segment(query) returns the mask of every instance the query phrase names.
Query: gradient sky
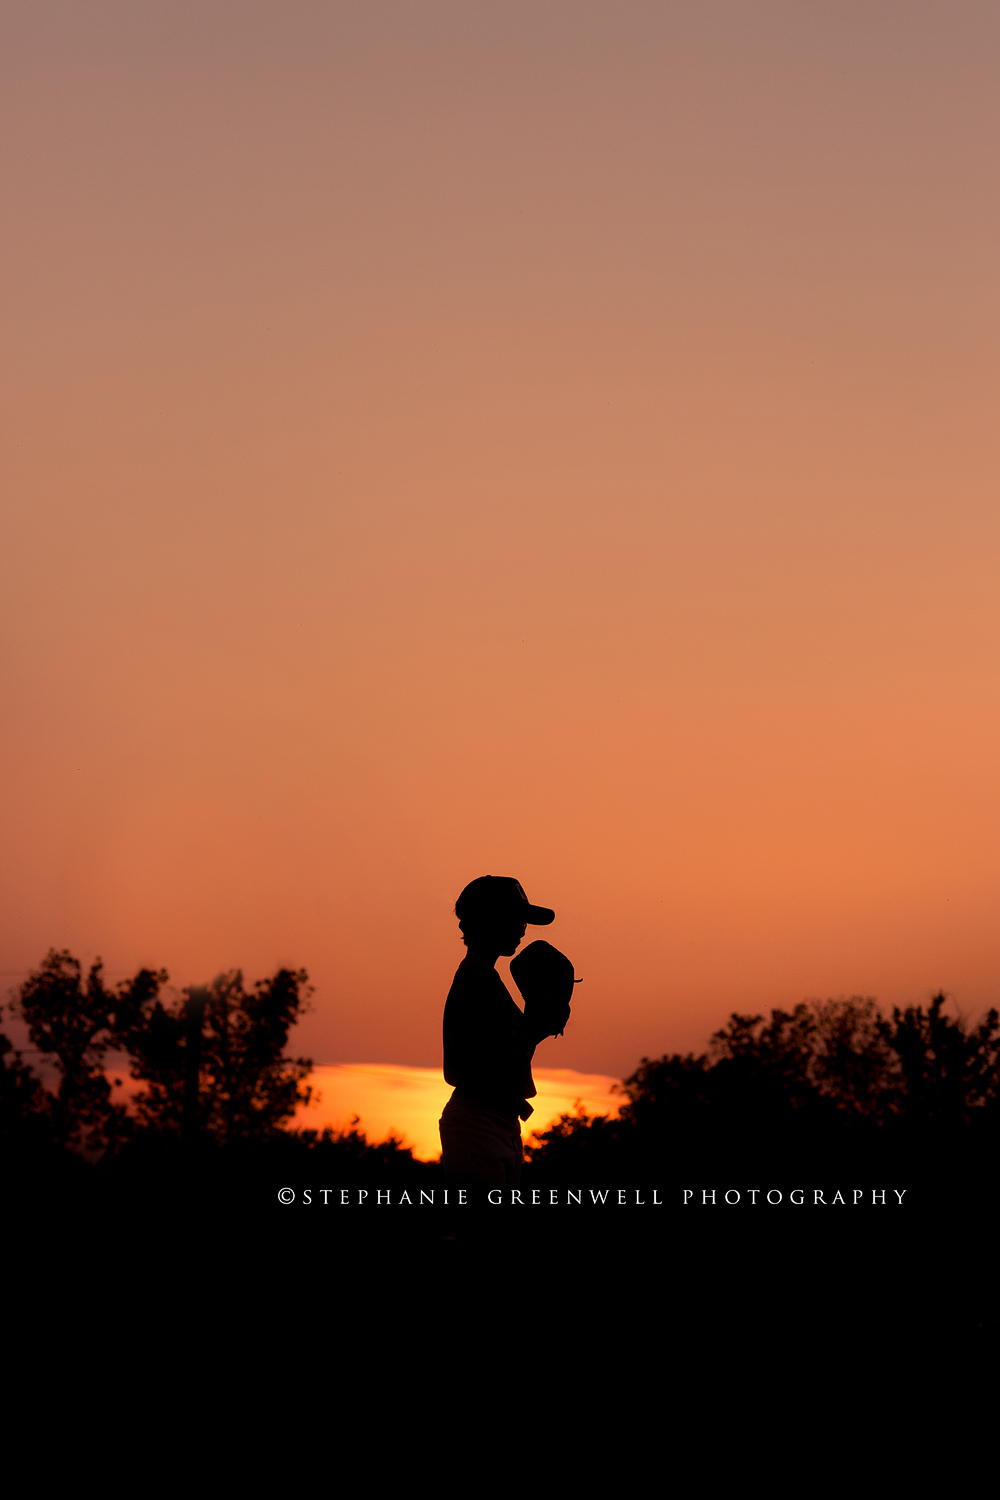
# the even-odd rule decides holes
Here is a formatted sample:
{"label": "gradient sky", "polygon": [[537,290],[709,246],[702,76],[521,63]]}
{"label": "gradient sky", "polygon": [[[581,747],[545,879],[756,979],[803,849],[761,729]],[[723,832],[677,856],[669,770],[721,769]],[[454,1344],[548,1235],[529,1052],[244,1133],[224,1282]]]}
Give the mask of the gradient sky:
{"label": "gradient sky", "polygon": [[294,1047],[320,1061],[438,1066],[442,1001],[461,952],[451,906],[463,884],[480,873],[511,874],[559,916],[547,933],[583,974],[567,1036],[538,1050],[542,1066],[622,1076],[645,1054],[699,1046],[729,1013],[854,992],[912,1003],[943,987],[972,1016],[997,999],[1000,853],[997,470],[1000,10],[989,3],[714,3],[253,0],[25,0],[0,4],[4,307],[0,964],[11,984],[53,945],[104,958],[112,974],[163,964],[179,986],[240,965],[251,979],[285,963],[308,968],[317,994]]}

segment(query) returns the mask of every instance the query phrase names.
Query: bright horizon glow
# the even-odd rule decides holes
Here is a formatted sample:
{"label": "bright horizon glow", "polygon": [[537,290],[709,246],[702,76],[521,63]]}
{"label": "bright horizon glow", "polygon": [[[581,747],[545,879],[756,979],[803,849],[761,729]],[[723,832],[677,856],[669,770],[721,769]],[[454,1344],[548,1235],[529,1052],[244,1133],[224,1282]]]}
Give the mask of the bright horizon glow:
{"label": "bright horizon glow", "polygon": [[[340,1132],[351,1128],[357,1115],[357,1127],[373,1145],[395,1134],[422,1160],[437,1160],[440,1155],[439,1118],[452,1092],[439,1069],[372,1063],[362,1064],[316,1065],[305,1081],[317,1096],[307,1105],[300,1105],[284,1129]],[[610,1091],[621,1081],[602,1075],[580,1073],[570,1069],[533,1069],[537,1093],[532,1102],[534,1114],[520,1127],[524,1141],[548,1128],[564,1113],[574,1114],[579,1106],[589,1115],[617,1116],[626,1098]],[[105,1069],[112,1086],[112,1102],[127,1106],[148,1084],[130,1077],[127,1067]],[[59,1078],[52,1068],[41,1070],[48,1087],[55,1088]]]}
{"label": "bright horizon glow", "polygon": [[[361,1116],[357,1126],[373,1144],[393,1134],[399,1134],[420,1160],[436,1160],[440,1155],[438,1120],[453,1090],[443,1079],[440,1070],[385,1064],[348,1064],[315,1067],[307,1081],[322,1096],[308,1106],[300,1106],[289,1129],[348,1129],[355,1114]],[[532,1069],[538,1094],[531,1102],[535,1113],[521,1126],[524,1140],[550,1127],[564,1113],[574,1113],[579,1104],[590,1115],[617,1116],[624,1099],[609,1092],[618,1080],[602,1075],[582,1074],[569,1069]]]}

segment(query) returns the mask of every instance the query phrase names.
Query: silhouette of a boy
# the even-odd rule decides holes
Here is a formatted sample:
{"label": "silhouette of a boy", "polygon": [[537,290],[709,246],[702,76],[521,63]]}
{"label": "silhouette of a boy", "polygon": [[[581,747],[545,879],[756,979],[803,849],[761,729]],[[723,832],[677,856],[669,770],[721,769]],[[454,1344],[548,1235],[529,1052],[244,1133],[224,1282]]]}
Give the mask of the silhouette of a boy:
{"label": "silhouette of a boy", "polygon": [[530,1069],[536,1044],[554,1029],[550,1014],[520,1010],[495,968],[499,956],[513,956],[529,925],[549,925],[555,918],[554,910],[531,905],[519,883],[510,877],[483,876],[471,882],[460,894],[455,909],[468,952],[458,969],[445,1004],[443,1028],[445,1080],[455,1089],[440,1119],[443,1166],[447,1180],[476,1186],[507,1187],[518,1184],[523,1157],[519,1123],[533,1112],[528,1100],[537,1094]]}

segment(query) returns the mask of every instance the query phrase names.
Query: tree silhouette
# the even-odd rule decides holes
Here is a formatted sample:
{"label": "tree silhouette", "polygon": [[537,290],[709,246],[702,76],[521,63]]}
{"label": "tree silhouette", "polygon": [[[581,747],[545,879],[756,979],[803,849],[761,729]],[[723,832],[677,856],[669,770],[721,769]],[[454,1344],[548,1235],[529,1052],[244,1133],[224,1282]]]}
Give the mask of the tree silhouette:
{"label": "tree silhouette", "polygon": [[1000,1090],[1000,1014],[995,1008],[970,1032],[961,1018],[953,1020],[942,1013],[946,995],[938,994],[925,1012],[922,1007],[894,1008],[891,1020],[880,1021],[879,1032],[893,1056],[893,1076],[886,1102],[891,1112],[904,1115],[915,1124],[966,1125],[996,1116]]}
{"label": "tree silhouette", "polygon": [[246,990],[241,970],[220,974],[209,987],[187,989],[182,1000],[166,1006],[156,991],[132,991],[131,1006],[121,1008],[115,1033],[116,1044],[130,1055],[132,1077],[147,1084],[134,1101],[138,1122],[147,1130],[179,1134],[184,1130],[187,1093],[188,1121],[195,1134],[221,1145],[266,1139],[291,1119],[298,1105],[309,1101],[312,1091],[304,1082],[313,1068],[310,1060],[283,1055],[291,1028],[305,1012],[309,991],[307,971],[283,969]]}
{"label": "tree silhouette", "polygon": [[102,960],[96,959],[84,980],[81,963],[66,950],[50,950],[40,966],[19,988],[11,1009],[25,1021],[35,1049],[54,1060],[60,1081],[51,1112],[54,1139],[58,1145],[92,1153],[103,1151],[128,1129],[124,1108],[111,1103],[111,1088],[104,1071],[104,1057],[115,1045],[116,1019],[119,1008],[135,1003],[134,996],[159,987],[167,975],[144,970],[114,990],[104,985]]}
{"label": "tree silhouette", "polygon": [[977,1155],[992,1148],[1000,1118],[1000,1014],[994,1008],[975,1028],[945,1014],[943,993],[924,1007],[895,1008],[890,1018],[880,1014],[873,999],[860,997],[773,1010],[770,1016],[733,1014],[727,1025],[712,1036],[707,1053],[645,1058],[621,1087],[627,1099],[617,1120],[566,1114],[529,1149],[532,1165],[552,1171],[593,1167],[638,1172],[717,1163],[735,1166],[765,1161],[791,1169],[833,1161],[904,1161],[918,1170],[934,1162],[943,1169],[963,1139],[967,1171],[974,1172]]}
{"label": "tree silhouette", "polygon": [[[30,1130],[37,1137],[44,1121],[55,1145],[95,1157],[112,1155],[137,1135],[181,1136],[186,1122],[193,1136],[221,1145],[268,1139],[290,1120],[299,1103],[309,1101],[311,1061],[284,1056],[289,1031],[303,1013],[310,993],[306,971],[283,969],[247,990],[239,969],[218,976],[209,987],[188,989],[181,997],[165,998],[166,971],[145,969],[113,988],[105,983],[100,958],[84,976],[80,961],[67,951],[52,950],[19,989],[10,1009],[26,1022],[34,1049],[54,1062],[60,1080],[54,1098],[14,1052],[8,1038],[0,1036],[0,1084],[5,1134],[20,1139]],[[133,1114],[113,1102],[104,1063],[109,1052],[125,1052],[132,1077],[145,1085],[133,1102]]]}
{"label": "tree silhouette", "polygon": [[0,1144],[8,1155],[47,1146],[52,1140],[52,1098],[30,1067],[25,1064],[8,1037],[0,1033]]}

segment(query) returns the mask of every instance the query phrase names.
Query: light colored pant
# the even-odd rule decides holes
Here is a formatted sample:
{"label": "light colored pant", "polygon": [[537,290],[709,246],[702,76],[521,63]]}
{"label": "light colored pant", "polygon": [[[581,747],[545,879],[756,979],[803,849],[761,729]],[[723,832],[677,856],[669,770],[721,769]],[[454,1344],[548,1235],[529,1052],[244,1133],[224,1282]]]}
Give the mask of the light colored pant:
{"label": "light colored pant", "polygon": [[444,1173],[447,1180],[462,1185],[496,1187],[515,1187],[519,1184],[523,1157],[519,1120],[494,1111],[463,1094],[456,1088],[439,1121]]}

